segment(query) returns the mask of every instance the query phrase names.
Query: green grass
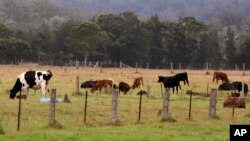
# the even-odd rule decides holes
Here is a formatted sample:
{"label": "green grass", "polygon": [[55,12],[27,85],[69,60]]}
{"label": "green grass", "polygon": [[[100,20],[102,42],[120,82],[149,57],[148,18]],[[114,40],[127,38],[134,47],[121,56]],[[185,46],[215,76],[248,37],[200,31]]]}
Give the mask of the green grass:
{"label": "green grass", "polygon": [[122,126],[114,126],[92,127],[84,127],[76,129],[65,129],[61,130],[49,129],[44,129],[36,130],[32,132],[13,133],[4,135],[5,136],[0,136],[0,139],[7,141],[9,140],[14,141],[34,141],[32,140],[41,141],[51,141],[55,140],[66,141],[101,141],[99,140],[106,141],[129,141],[127,140],[136,141],[156,141],[154,140],[161,141],[195,141],[193,140],[201,141],[221,141],[228,140],[229,136],[228,135],[228,130],[225,130],[225,127],[218,125],[216,126],[209,124],[200,125],[200,124],[193,122],[184,123],[180,122],[174,123],[164,123],[147,125],[143,124],[139,124]]}
{"label": "green grass", "polygon": [[[49,113],[49,103],[38,103],[41,96],[40,91],[35,92],[30,89],[30,100],[22,100],[21,126],[21,130],[17,133],[17,120],[18,100],[10,100],[7,94],[8,90],[12,87],[18,74],[30,68],[23,66],[16,66],[9,69],[9,66],[0,66],[2,76],[0,86],[0,141],[48,141],[52,140],[69,141],[138,141],[229,141],[229,124],[249,124],[250,117],[248,116],[250,109],[248,105],[250,104],[249,97],[246,101],[246,109],[235,109],[235,116],[232,117],[232,108],[223,108],[223,102],[228,95],[225,93],[218,93],[216,117],[210,118],[208,114],[209,106],[209,98],[193,96],[191,121],[188,119],[189,97],[185,94],[186,90],[193,89],[191,90],[206,93],[207,91],[207,83],[209,83],[209,89],[218,87],[217,83],[211,83],[212,75],[206,75],[201,71],[188,71],[189,75],[190,86],[188,87],[183,85],[179,95],[171,94],[169,109],[170,121],[162,122],[162,102],[160,86],[157,82],[157,75],[171,75],[165,70],[139,70],[141,74],[135,74],[133,70],[125,70],[121,73],[119,69],[103,69],[102,73],[88,69],[80,69],[68,68],[67,73],[59,67],[49,67],[52,71],[54,75],[49,84],[50,88],[57,88],[57,97],[63,99],[66,92],[72,103],[56,103],[56,118],[57,124],[51,128],[48,123]],[[135,95],[139,90],[132,90],[126,95],[121,94],[119,97],[118,110],[118,122],[115,124],[110,124],[111,96],[107,94],[89,94],[88,101],[87,120],[87,124],[83,123],[84,113],[84,106],[85,90],[81,89],[79,95],[75,95],[75,76],[79,74],[81,82],[91,79],[113,78],[116,83],[123,81],[131,84],[134,77],[141,75],[145,78],[144,84],[147,84],[146,79],[151,87],[152,96],[148,98],[143,96],[141,116],[140,124],[138,121],[139,96]],[[236,80],[243,80],[248,83],[250,79],[248,75],[242,77],[239,72],[229,72],[229,78]],[[40,70],[47,70],[47,67],[37,68]],[[146,90],[146,85],[142,88]],[[10,73],[5,74],[6,70]]]}

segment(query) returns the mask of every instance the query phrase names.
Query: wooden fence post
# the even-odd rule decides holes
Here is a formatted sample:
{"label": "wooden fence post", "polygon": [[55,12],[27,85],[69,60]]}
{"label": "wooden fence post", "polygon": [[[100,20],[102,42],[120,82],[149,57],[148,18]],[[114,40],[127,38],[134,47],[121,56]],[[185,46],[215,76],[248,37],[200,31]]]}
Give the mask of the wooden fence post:
{"label": "wooden fence post", "polygon": [[88,92],[86,90],[85,100],[84,113],[84,123],[86,123],[87,109],[87,104]]}
{"label": "wooden fence post", "polygon": [[163,118],[161,119],[166,120],[169,116],[169,112],[168,114],[169,108],[169,102],[170,96],[170,92],[169,88],[165,88],[165,92],[163,98]]}
{"label": "wooden fence post", "polygon": [[138,73],[138,65],[136,61],[135,66],[136,70],[135,73]]}
{"label": "wooden fence post", "polygon": [[245,96],[244,92],[245,94],[244,89],[245,89],[244,86],[244,82],[243,81],[241,82],[242,86],[242,95],[240,92],[240,97],[243,98],[245,98]]}
{"label": "wooden fence post", "polygon": [[190,94],[189,109],[189,121],[191,119],[191,115],[192,103],[192,90]]}
{"label": "wooden fence post", "polygon": [[21,111],[21,101],[22,97],[21,99],[22,95],[21,97],[21,92],[20,90],[19,96],[19,100],[18,113],[18,118],[17,127],[17,131],[20,131],[20,125]]}
{"label": "wooden fence post", "polygon": [[79,64],[80,64],[78,60],[75,61],[76,69],[79,69]]}
{"label": "wooden fence post", "polygon": [[103,73],[103,64],[104,63],[100,62],[100,72]]}
{"label": "wooden fence post", "polygon": [[112,88],[112,100],[111,115],[111,123],[116,123],[117,121],[117,117],[118,105],[118,101],[119,91],[115,89]]}
{"label": "wooden fence post", "polygon": [[79,91],[79,76],[77,74],[76,79],[76,93],[80,92]]}
{"label": "wooden fence post", "polygon": [[174,73],[173,68],[173,63],[171,61],[170,65],[171,73]]}
{"label": "wooden fence post", "polygon": [[[140,119],[141,119],[141,104],[142,104],[142,92],[140,93],[140,100],[139,100],[139,113],[138,113],[138,123],[140,122]],[[142,90],[141,90],[142,91]]]}
{"label": "wooden fence post", "polygon": [[216,116],[216,110],[217,96],[217,89],[211,89],[210,101],[209,116],[209,117],[213,117]]}
{"label": "wooden fence post", "polygon": [[120,66],[119,66],[121,70],[122,68],[122,61],[120,61]]}
{"label": "wooden fence post", "polygon": [[53,126],[53,125],[55,122],[55,110],[56,96],[56,89],[51,89],[51,93],[50,104],[50,109],[49,122],[49,126]]}
{"label": "wooden fence post", "polygon": [[210,74],[209,71],[209,63],[207,61],[206,66],[206,74],[205,72],[206,75]]}
{"label": "wooden fence post", "polygon": [[149,85],[148,78],[147,81],[147,97],[150,97],[151,95],[151,87]]}
{"label": "wooden fence post", "polygon": [[67,63],[65,61],[65,63],[64,67],[65,65],[64,69],[64,73],[68,72],[67,71]]}
{"label": "wooden fence post", "polygon": [[245,63],[243,63],[243,75],[247,75],[245,73]]}

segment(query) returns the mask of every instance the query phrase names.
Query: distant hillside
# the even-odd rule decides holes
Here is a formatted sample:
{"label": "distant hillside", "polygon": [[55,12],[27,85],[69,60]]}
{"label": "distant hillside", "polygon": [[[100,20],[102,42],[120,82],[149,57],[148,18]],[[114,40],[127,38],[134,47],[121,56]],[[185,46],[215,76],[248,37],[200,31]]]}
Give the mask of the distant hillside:
{"label": "distant hillside", "polygon": [[50,0],[55,4],[60,6],[72,9],[76,9],[84,11],[91,13],[119,13],[125,11],[130,10],[134,12],[141,17],[148,17],[157,13],[161,19],[177,19],[181,16],[192,16],[197,18],[201,20],[206,20],[222,12],[227,11],[236,12],[249,17],[250,13],[250,0]]}

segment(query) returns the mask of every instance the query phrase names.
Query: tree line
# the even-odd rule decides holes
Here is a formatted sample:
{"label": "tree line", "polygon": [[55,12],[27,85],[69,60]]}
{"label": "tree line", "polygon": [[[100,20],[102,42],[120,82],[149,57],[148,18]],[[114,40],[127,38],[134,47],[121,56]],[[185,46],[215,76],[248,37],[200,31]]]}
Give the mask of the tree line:
{"label": "tree line", "polygon": [[[242,23],[237,25],[229,19],[236,19],[240,16],[227,16],[223,16],[226,20],[222,21],[230,21],[223,24],[223,26],[219,26],[214,22],[205,22],[198,20],[194,17],[180,17],[178,21],[160,20],[157,14],[153,15],[148,20],[141,20],[134,12],[128,11],[120,13],[102,14],[94,16],[88,20],[81,20],[62,16],[63,12],[55,6],[49,3],[47,7],[40,7],[38,3],[30,9],[32,14],[28,14],[24,12],[26,10],[7,11],[11,9],[5,9],[6,16],[0,20],[0,63],[37,62],[44,64],[64,65],[64,63],[70,60],[77,60],[100,61],[108,63],[117,63],[121,61],[129,65],[134,66],[136,61],[140,64],[147,64],[151,68],[164,68],[172,62],[175,64],[181,63],[183,68],[187,68],[202,69],[207,62],[212,64],[212,68],[217,69],[221,68],[226,69],[232,69],[236,65],[241,66],[243,62],[249,65],[250,41],[250,32],[248,24]],[[11,0],[6,3],[15,8]],[[32,17],[39,20],[35,20],[36,24],[28,24],[33,22]],[[10,22],[12,18],[13,22]]]}

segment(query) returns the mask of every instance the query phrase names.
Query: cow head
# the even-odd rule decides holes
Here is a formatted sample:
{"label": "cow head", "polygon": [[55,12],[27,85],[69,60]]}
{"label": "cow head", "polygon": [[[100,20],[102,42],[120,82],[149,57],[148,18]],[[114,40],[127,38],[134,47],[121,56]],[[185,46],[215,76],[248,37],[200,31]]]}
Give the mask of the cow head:
{"label": "cow head", "polygon": [[49,81],[47,80],[51,80],[50,79],[53,75],[51,71],[49,70],[46,72],[48,73],[43,76],[44,80]]}
{"label": "cow head", "polygon": [[21,91],[22,84],[19,78],[16,80],[16,81],[15,85],[13,87],[10,91],[9,96],[10,94],[9,98],[14,99],[16,97],[16,93],[20,91]]}
{"label": "cow head", "polygon": [[164,77],[162,76],[158,76],[158,83],[163,82],[164,81]]}

